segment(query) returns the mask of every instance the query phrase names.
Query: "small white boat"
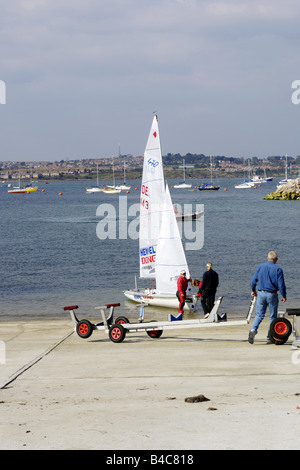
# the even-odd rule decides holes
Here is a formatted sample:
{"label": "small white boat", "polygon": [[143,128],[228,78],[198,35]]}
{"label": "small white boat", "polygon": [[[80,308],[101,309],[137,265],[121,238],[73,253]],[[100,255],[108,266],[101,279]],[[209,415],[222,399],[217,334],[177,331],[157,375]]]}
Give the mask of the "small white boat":
{"label": "small white boat", "polygon": [[104,189],[103,192],[109,194],[115,194],[120,193],[122,189],[121,188],[116,186],[115,183],[114,168],[114,164],[112,159],[112,163],[113,179],[113,185],[109,186],[108,184]]}
{"label": "small white boat", "polygon": [[98,162],[97,164],[97,185],[90,188],[86,188],[86,192],[89,193],[95,193],[102,192],[103,190],[103,189],[99,187],[99,183],[98,170]]}
{"label": "small white boat", "polygon": [[249,189],[254,186],[255,186],[255,182],[252,181],[251,177],[251,173],[250,160],[248,160],[248,179],[246,179],[242,182],[239,184],[235,185],[235,188],[238,189]]}
{"label": "small white boat", "polygon": [[277,185],[277,189],[279,189],[284,186],[288,183],[293,180],[292,178],[288,178],[287,176],[288,168],[287,157],[287,153],[285,159],[286,159],[285,168],[285,177],[282,181],[281,179]]}
{"label": "small white boat", "polygon": [[184,182],[182,183],[181,183],[177,185],[173,185],[173,188],[178,189],[188,189],[192,187],[192,185]]}
{"label": "small white boat", "polygon": [[257,174],[254,174],[251,180],[253,183],[257,184],[266,183],[267,181],[266,179],[256,175]]}
{"label": "small white boat", "polygon": [[185,165],[185,159],[183,159],[183,165],[178,168],[183,168],[183,182],[179,184],[175,185],[173,185],[173,188],[178,189],[188,189],[192,187],[192,185],[185,182],[185,169],[188,168],[194,168],[194,166],[190,165]]}
{"label": "small white boat", "polygon": [[107,188],[102,189],[103,193],[112,194],[117,194],[121,192],[121,189],[120,189],[116,187],[107,187]]}
{"label": "small white boat", "polygon": [[95,186],[97,187],[86,188],[86,192],[89,193],[94,193],[103,192],[103,189],[99,187]]}
{"label": "small white boat", "polygon": [[235,185],[235,188],[238,189],[249,189],[251,188],[256,184],[250,181],[246,181],[237,185]]}
{"label": "small white boat", "polygon": [[175,215],[177,221],[190,221],[195,220],[199,218],[203,215],[204,211],[196,211],[192,213],[186,214],[184,214],[180,211],[178,211],[177,206],[176,204],[173,206]]}
{"label": "small white boat", "polygon": [[117,189],[126,190],[130,190],[131,186],[128,186],[126,183],[126,165],[124,160],[124,183],[122,184],[117,185],[116,187]]}
{"label": "small white boat", "polygon": [[292,179],[286,179],[279,181],[279,182],[276,187],[278,188],[276,189],[279,189],[283,187],[288,184],[288,183],[292,181]]}
{"label": "small white boat", "polygon": [[132,187],[125,184],[119,184],[121,185],[117,185],[116,188],[117,189],[124,190],[128,190]]}

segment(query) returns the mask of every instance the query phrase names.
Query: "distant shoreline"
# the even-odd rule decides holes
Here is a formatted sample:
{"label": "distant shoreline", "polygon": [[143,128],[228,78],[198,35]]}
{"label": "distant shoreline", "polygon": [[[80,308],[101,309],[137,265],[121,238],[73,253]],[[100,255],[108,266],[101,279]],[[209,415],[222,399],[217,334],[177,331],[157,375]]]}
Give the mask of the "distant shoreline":
{"label": "distant shoreline", "polygon": [[[55,181],[59,182],[64,181],[81,181],[92,182],[97,181],[97,176],[96,173],[89,176],[85,174],[77,176],[65,174],[59,177],[54,177],[32,178],[32,182],[42,182]],[[244,172],[236,172],[228,173],[227,173],[216,176],[213,180],[224,179],[247,179]],[[168,168],[164,168],[164,175],[166,180],[169,179],[182,181],[182,177],[178,176],[178,170],[168,170]],[[132,172],[128,172],[126,176],[126,181],[140,181],[142,177],[142,170],[137,170]],[[210,175],[202,170],[200,171],[194,171],[192,176],[185,180],[202,179],[210,179]],[[100,185],[102,181],[112,181],[112,177],[111,172],[103,170],[99,179]],[[124,181],[123,173],[121,172],[115,171],[115,181]],[[272,173],[274,174],[270,177],[277,178],[283,178],[282,171]],[[16,179],[11,179],[7,180],[2,180],[2,184],[9,183],[14,183]],[[291,178],[296,178],[297,176],[292,175]],[[26,180],[22,181],[26,183]]]}

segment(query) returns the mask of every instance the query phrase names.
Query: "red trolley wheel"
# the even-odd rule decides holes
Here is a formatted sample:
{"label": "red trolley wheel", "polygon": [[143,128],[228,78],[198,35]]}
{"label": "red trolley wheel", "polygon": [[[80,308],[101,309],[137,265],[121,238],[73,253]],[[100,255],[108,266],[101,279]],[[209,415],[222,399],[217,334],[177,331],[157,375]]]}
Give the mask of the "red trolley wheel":
{"label": "red trolley wheel", "polygon": [[284,344],[288,339],[292,331],[292,326],[290,322],[290,321],[285,318],[278,318],[274,320],[273,320],[270,326],[270,330],[269,335],[272,342],[276,344]]}
{"label": "red trolley wheel", "polygon": [[128,321],[127,317],[123,316],[120,316],[116,318],[115,323],[116,324],[120,324],[129,323],[129,319]]}
{"label": "red trolley wheel", "polygon": [[124,340],[126,333],[126,331],[121,324],[115,324],[113,325],[112,325],[109,331],[109,336],[110,340],[116,343],[122,342]]}
{"label": "red trolley wheel", "polygon": [[[148,330],[145,332],[149,335],[148,336],[155,339],[160,337],[162,334],[163,330],[154,329],[152,330]],[[152,322],[154,322],[154,320],[149,321]]]}
{"label": "red trolley wheel", "polygon": [[91,336],[91,335],[93,331],[93,327],[91,323],[87,320],[82,320],[77,323],[76,328],[77,334],[82,338],[86,339]]}

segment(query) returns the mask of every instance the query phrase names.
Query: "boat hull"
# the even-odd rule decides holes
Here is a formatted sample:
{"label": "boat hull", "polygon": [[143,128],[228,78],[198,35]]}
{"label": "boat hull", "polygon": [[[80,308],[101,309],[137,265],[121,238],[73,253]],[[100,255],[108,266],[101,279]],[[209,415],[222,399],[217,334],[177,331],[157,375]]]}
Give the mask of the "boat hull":
{"label": "boat hull", "polygon": [[114,186],[116,185],[108,186],[110,185],[106,186],[103,190],[104,193],[111,194],[116,193],[116,194],[121,192],[121,188],[119,187]]}
{"label": "boat hull", "polygon": [[86,188],[86,192],[88,193],[92,193],[103,192],[103,189],[101,188],[96,187],[92,188]]}
{"label": "boat hull", "polygon": [[182,184],[176,185],[173,186],[174,189],[188,189],[192,187],[192,185],[191,184],[183,183]]}
{"label": "boat hull", "polygon": [[254,186],[250,183],[241,183],[243,184],[235,185],[236,190],[237,189],[249,189],[253,187]]}
{"label": "boat hull", "polygon": [[37,188],[24,188],[20,189],[16,189],[8,190],[8,193],[13,194],[22,194],[26,193],[35,192],[39,189]]}
{"label": "boat hull", "polygon": [[[128,299],[138,303],[146,303],[149,305],[161,307],[170,308],[178,310],[179,303],[177,298],[175,294],[166,294],[158,293],[149,289],[141,289],[137,290],[128,290],[123,293]],[[190,312],[194,312],[195,310],[198,298],[194,296],[188,296],[184,307],[184,311]]]}
{"label": "boat hull", "polygon": [[199,218],[200,218],[203,213],[203,211],[199,211],[191,214],[176,214],[176,220],[179,221],[190,221],[195,220]]}
{"label": "boat hull", "polygon": [[197,188],[201,191],[210,191],[219,190],[220,188],[220,186],[208,185],[206,186],[200,186]]}

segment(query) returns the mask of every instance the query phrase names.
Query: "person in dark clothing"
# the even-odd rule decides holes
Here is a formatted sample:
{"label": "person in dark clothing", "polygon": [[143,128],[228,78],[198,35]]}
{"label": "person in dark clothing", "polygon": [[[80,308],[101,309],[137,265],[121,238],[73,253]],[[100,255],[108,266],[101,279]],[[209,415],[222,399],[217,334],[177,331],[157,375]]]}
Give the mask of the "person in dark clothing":
{"label": "person in dark clothing", "polygon": [[210,313],[214,305],[216,292],[219,282],[218,274],[212,268],[212,262],[208,262],[206,268],[207,266],[207,271],[203,274],[201,290],[202,297],[201,302],[205,317]]}

